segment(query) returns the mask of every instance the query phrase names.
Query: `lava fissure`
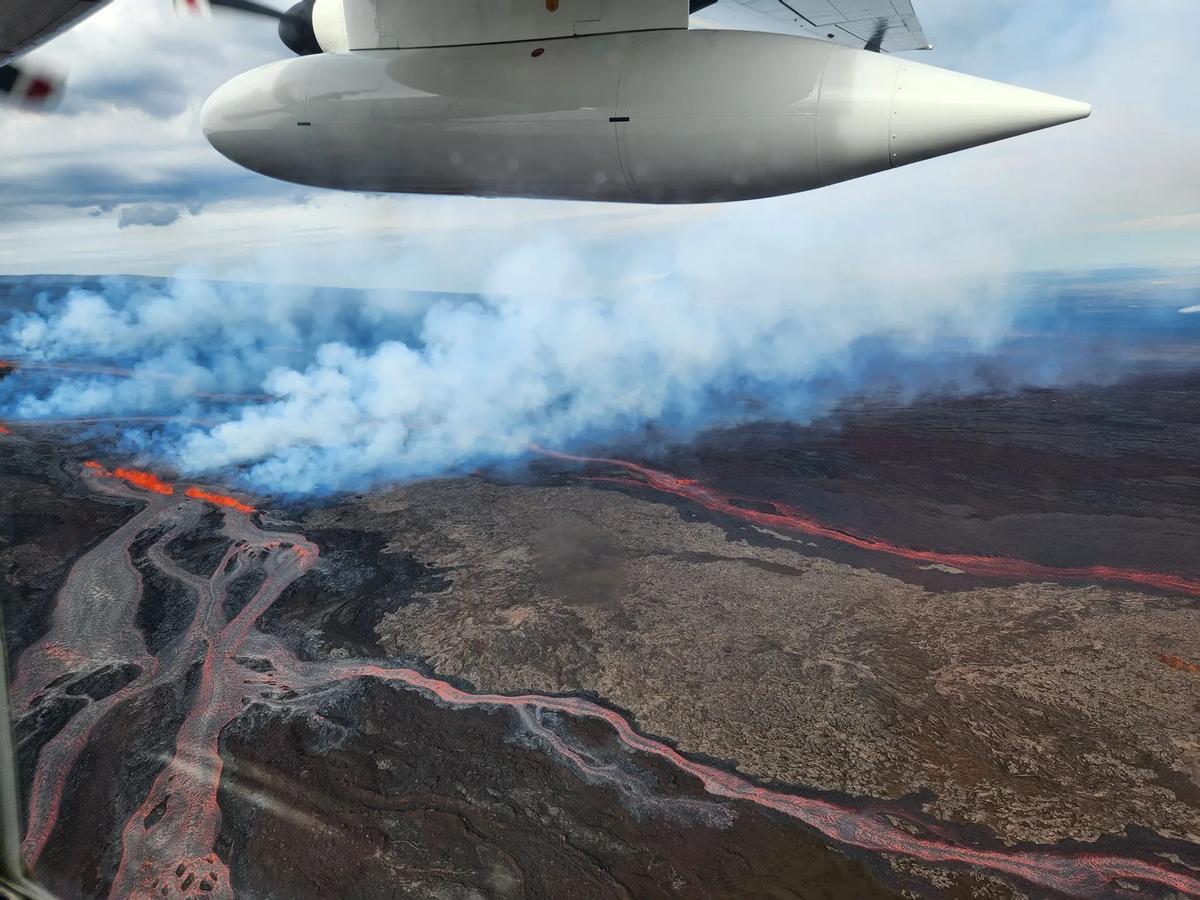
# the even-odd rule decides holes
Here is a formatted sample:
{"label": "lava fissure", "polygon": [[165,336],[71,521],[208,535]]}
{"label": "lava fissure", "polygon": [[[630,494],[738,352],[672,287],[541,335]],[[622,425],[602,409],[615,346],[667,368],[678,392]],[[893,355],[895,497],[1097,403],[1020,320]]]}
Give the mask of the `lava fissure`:
{"label": "lava fissure", "polygon": [[[168,561],[160,549],[171,536],[197,524],[204,508],[175,494],[141,492],[130,480],[101,477],[90,481],[96,489],[144,500],[146,507],[76,563],[57,597],[48,634],[21,656],[13,697],[22,711],[62,675],[111,664],[139,664],[143,673],[106,700],[91,703],[46,744],[37,762],[24,848],[28,859],[36,862],[54,831],[65,786],[97,722],[127,701],[165,683],[180,683],[199,665],[199,678],[169,758],[121,831],[121,854],[109,896],[132,897],[191,894],[220,898],[233,897],[228,868],[215,851],[222,816],[217,800],[223,768],[220,746],[221,731],[252,701],[302,704],[307,694],[350,679],[376,678],[415,690],[454,707],[515,708],[548,750],[590,779],[601,779],[642,800],[643,788],[617,769],[592,761],[538,722],[547,713],[602,722],[630,750],[652,756],[694,778],[713,798],[751,803],[802,822],[836,844],[874,854],[897,855],[935,865],[968,868],[1029,883],[1043,889],[1078,896],[1121,893],[1123,883],[1200,897],[1200,879],[1170,864],[1141,856],[1054,848],[986,848],[947,837],[940,828],[897,824],[885,802],[862,809],[830,799],[765,787],[737,773],[691,759],[665,742],[639,733],[625,715],[581,697],[475,693],[410,667],[338,661],[302,662],[278,640],[255,629],[254,623],[319,560],[319,548],[301,535],[263,532],[245,510],[223,504],[223,533],[231,545],[208,579],[165,566],[199,596],[187,633],[152,657],[134,623],[143,588],[129,557],[131,545],[149,528],[163,528],[146,558],[156,566]],[[229,584],[254,567],[262,567],[264,580],[242,610],[228,622],[222,613]],[[703,804],[693,803],[676,809],[703,815]]]}
{"label": "lava fissure", "polygon": [[97,477],[118,479],[152,493],[169,496],[174,494],[174,488],[153,474],[145,471],[124,467],[119,467],[111,472],[94,460],[87,460],[84,465],[93,475]]}
{"label": "lava fissure", "polygon": [[883,539],[864,536],[821,522],[786,504],[770,501],[775,513],[748,508],[744,505],[755,501],[722,491],[693,479],[681,478],[628,460],[580,456],[534,447],[534,451],[552,458],[585,465],[600,465],[622,469],[633,477],[592,476],[590,480],[644,487],[692,502],[708,510],[767,528],[803,534],[832,541],[845,546],[921,563],[947,566],[978,577],[1044,581],[1091,581],[1118,582],[1200,597],[1200,579],[1171,574],[1149,572],[1104,565],[1069,567],[1055,567],[1013,558],[923,550],[896,544]]}
{"label": "lava fissure", "polygon": [[[93,459],[84,462],[85,469],[96,477],[117,479],[152,493],[168,496],[175,494],[175,488],[150,472],[126,467],[119,467],[111,472]],[[244,503],[231,496],[210,491],[192,484],[183,491],[185,497],[204,501],[215,506],[228,508],[245,513],[252,513],[256,511],[254,507]]]}
{"label": "lava fissure", "polygon": [[202,500],[216,505],[230,508],[245,513],[251,513],[255,511],[253,507],[239,501],[234,497],[208,491],[196,486],[190,486],[184,493],[190,498]]}

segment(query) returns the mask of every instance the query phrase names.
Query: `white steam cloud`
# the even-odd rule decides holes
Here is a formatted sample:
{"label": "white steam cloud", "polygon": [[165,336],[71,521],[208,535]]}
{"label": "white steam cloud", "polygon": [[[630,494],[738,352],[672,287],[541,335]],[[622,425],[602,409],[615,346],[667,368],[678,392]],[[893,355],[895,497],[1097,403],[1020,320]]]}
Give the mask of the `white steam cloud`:
{"label": "white steam cloud", "polygon": [[[807,238],[805,254],[785,223],[763,219],[761,209],[687,227],[671,242],[580,247],[548,240],[494,258],[487,290],[475,297],[423,296],[383,291],[349,295],[185,281],[134,291],[78,289],[65,299],[13,317],[0,334],[2,352],[27,361],[98,359],[122,369],[126,377],[86,373],[12,399],[11,412],[26,417],[168,413],[202,422],[139,434],[140,448],[188,473],[235,472],[250,486],[281,491],[321,491],[435,474],[524,454],[531,442],[558,447],[630,434],[650,423],[681,432],[753,418],[807,419],[832,398],[859,389],[881,353],[913,361],[910,370],[891,373],[902,387],[942,386],[949,376],[938,368],[941,357],[985,348],[1004,338],[1019,307],[1004,277],[985,274],[1005,259],[994,241],[913,232],[899,244],[886,236],[847,244],[828,236]],[[621,272],[602,293],[593,290],[601,273]],[[914,262],[933,252],[942,260],[936,269]],[[229,406],[227,394],[260,394]],[[739,228],[739,241],[724,239],[728,227]]]}

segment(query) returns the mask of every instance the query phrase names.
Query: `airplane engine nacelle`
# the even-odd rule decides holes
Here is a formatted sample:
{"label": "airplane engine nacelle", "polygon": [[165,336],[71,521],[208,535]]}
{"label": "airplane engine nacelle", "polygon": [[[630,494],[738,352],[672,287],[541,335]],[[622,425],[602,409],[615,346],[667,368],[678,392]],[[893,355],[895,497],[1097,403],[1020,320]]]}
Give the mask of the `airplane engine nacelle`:
{"label": "airplane engine nacelle", "polygon": [[210,98],[203,112],[203,130],[217,150],[253,171],[301,184],[350,190],[669,203],[728,201],[807,190],[1086,116],[1091,109],[1085,104],[898,59],[806,38],[752,32],[667,30],[514,43],[325,54],[271,64],[231,80]]}

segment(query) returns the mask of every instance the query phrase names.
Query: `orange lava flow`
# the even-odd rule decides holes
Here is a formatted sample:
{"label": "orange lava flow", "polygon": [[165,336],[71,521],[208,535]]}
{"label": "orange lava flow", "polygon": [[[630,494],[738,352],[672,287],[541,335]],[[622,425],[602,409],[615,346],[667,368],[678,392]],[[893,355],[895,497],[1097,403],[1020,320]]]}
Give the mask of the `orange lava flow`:
{"label": "orange lava flow", "polygon": [[5,425],[0,424],[0,435],[10,435],[13,433],[9,429],[4,426]]}
{"label": "orange lava flow", "polygon": [[947,552],[909,547],[880,538],[855,533],[820,521],[789,505],[772,501],[768,511],[746,507],[745,499],[694,479],[682,478],[624,459],[587,457],[550,450],[533,445],[530,449],[547,457],[575,463],[608,466],[625,470],[627,476],[590,476],[591,481],[640,486],[681,498],[715,512],[766,528],[804,534],[853,548],[920,563],[949,566],[979,577],[1045,581],[1073,580],[1119,582],[1200,597],[1200,579],[1177,574],[1149,572],[1104,565],[1057,567],[1014,558]]}
{"label": "orange lava flow", "polygon": [[204,501],[220,506],[230,508],[245,513],[255,513],[255,508],[239,501],[231,496],[210,492],[196,486],[190,486],[185,492],[187,497]]}
{"label": "orange lava flow", "polygon": [[1176,656],[1165,654],[1161,654],[1158,658],[1160,662],[1172,669],[1194,675],[1200,675],[1200,665],[1195,664]]}
{"label": "orange lava flow", "polygon": [[[86,460],[84,464],[85,469],[97,477],[118,479],[136,487],[165,496],[169,496],[175,493],[174,487],[150,472],[121,466],[111,472],[98,462],[93,460]],[[248,514],[256,512],[255,508],[228,495],[208,491],[198,486],[191,485],[184,492],[186,497]]]}
{"label": "orange lava flow", "polygon": [[113,478],[124,481],[129,484],[151,492],[166,496],[174,494],[174,488],[152,473],[136,469],[123,467],[118,468],[111,472],[95,461],[89,460],[84,463],[85,467],[98,477]]}
{"label": "orange lava flow", "polygon": [[164,482],[152,473],[128,468],[119,468],[115,470],[114,475],[130,484],[161,495],[171,495],[175,492],[172,486]]}

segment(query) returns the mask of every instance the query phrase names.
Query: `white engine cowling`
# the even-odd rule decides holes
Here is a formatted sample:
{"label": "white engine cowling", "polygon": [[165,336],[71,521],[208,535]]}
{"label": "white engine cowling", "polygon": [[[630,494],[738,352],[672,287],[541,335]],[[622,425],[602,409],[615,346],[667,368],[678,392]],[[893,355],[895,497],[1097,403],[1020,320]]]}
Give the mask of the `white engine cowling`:
{"label": "white engine cowling", "polygon": [[1083,103],[812,39],[752,32],[663,30],[528,42],[323,54],[273,64],[235,78],[208,99],[202,123],[211,144],[235,162],[270,176],[314,186],[353,190],[673,203],[737,200],[803,191],[1083,117],[1091,110]]}
{"label": "white engine cowling", "polygon": [[687,29],[689,17],[689,0],[484,0],[317,0],[313,18],[318,41],[326,52],[371,49],[401,49],[456,46],[550,39],[583,35],[665,29]]}

